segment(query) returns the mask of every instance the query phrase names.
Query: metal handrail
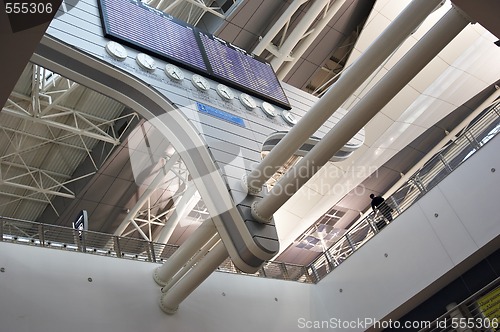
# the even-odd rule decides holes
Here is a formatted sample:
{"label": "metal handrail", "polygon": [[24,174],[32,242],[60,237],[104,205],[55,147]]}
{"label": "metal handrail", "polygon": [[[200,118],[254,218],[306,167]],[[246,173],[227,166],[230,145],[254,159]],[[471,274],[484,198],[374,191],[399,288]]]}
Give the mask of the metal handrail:
{"label": "metal handrail", "polygon": [[[393,210],[392,214],[393,220],[412,205],[484,145],[500,132],[500,102],[498,101],[486,111],[476,120],[472,123],[454,140],[433,157],[391,196],[385,200]],[[389,223],[381,214],[371,213],[369,215],[355,223],[347,232],[307,266],[308,270],[314,271],[313,275],[316,277],[315,284],[323,278],[355,251],[381,231],[383,227]]]}
{"label": "metal handrail", "polygon": [[[157,243],[135,238],[115,236],[111,234],[102,233],[91,231],[82,231],[67,227],[4,217],[0,217],[0,241],[62,250],[92,254],[111,257],[156,263],[161,263],[167,259],[180,247],[176,245]],[[290,280],[306,283],[312,283],[314,279],[309,275],[305,266],[278,262],[266,262],[260,270],[252,275],[261,277]],[[217,270],[223,272],[244,274],[236,268],[228,258]]]}
{"label": "metal handrail", "polygon": [[453,303],[447,306],[448,311],[428,324],[422,329],[418,332],[458,331],[498,331],[500,327],[500,277],[458,304]]}

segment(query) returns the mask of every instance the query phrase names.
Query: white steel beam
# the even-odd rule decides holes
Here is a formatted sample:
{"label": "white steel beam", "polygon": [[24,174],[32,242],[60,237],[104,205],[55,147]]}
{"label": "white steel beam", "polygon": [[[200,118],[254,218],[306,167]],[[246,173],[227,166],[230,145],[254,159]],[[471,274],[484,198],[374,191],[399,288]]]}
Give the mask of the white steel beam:
{"label": "white steel beam", "polygon": [[6,203],[0,204],[0,207],[3,206],[16,202],[23,200],[27,200],[39,203],[47,204],[49,203],[47,200],[30,197],[28,194],[28,196],[13,194],[12,193],[0,192],[0,195],[10,197],[15,199],[13,200],[11,200]]}
{"label": "white steel beam", "polygon": [[186,218],[190,211],[199,200],[200,196],[196,194],[197,190],[194,184],[190,183],[180,199],[176,202],[175,206],[175,210],[173,214],[168,219],[161,231],[158,235],[155,242],[162,243],[167,243],[178,224],[182,219]]}
{"label": "white steel beam", "polygon": [[186,2],[192,5],[201,9],[205,12],[208,12],[212,14],[221,18],[225,18],[225,15],[215,10],[216,8],[220,8],[218,7],[210,7],[206,5],[203,1],[189,0],[183,0]]}
{"label": "white steel beam", "polygon": [[351,95],[383,62],[427,17],[443,0],[414,0],[409,4],[356,61],[343,74],[332,86],[329,90],[299,121],[251,172],[243,180],[243,185],[248,188],[249,193],[254,194],[260,191],[263,185],[300,147]]}
{"label": "white steel beam", "polygon": [[150,197],[162,182],[171,169],[180,158],[179,154],[175,153],[158,172],[156,176],[138,200],[136,204],[132,207],[127,215],[120,225],[113,234],[119,236],[125,231],[125,230],[129,224],[132,224],[145,240],[150,240],[137,224],[134,220],[137,214]]}
{"label": "white steel beam", "polygon": [[296,45],[300,42],[304,35],[313,23],[324,8],[328,5],[329,1],[319,0],[314,0],[314,2],[312,5],[303,16],[300,21],[295,27],[286,40],[279,48],[279,56],[278,56],[271,60],[271,65],[277,72],[283,63],[283,62],[292,60],[291,52]]}
{"label": "white steel beam", "polygon": [[[60,105],[54,105],[52,109],[64,112],[60,115],[67,115],[75,113],[79,113],[82,116],[91,121],[94,121],[102,124],[109,123],[121,118],[121,117],[114,119],[107,119],[96,116],[91,114],[80,112],[74,109]],[[12,92],[10,96],[24,101],[31,102],[31,96],[22,94],[16,92]],[[40,106],[44,107],[52,104],[48,101],[40,100]],[[41,116],[44,118],[49,118],[58,117],[58,114],[53,114],[49,115]],[[16,101],[10,98],[10,103],[16,104]],[[23,108],[18,110],[23,110],[29,114],[34,115]]]}
{"label": "white steel beam", "polygon": [[[27,115],[26,112],[22,112],[8,107],[3,107],[2,110],[6,114],[19,118],[31,121],[31,122],[41,124],[60,129],[82,136],[93,138],[102,141],[110,143],[114,145],[118,145],[120,144],[119,140],[107,134],[99,134],[88,130],[88,128],[83,129],[74,127],[69,125],[45,119],[35,117],[31,115]],[[94,125],[94,129],[96,128]]]}
{"label": "white steel beam", "polygon": [[308,0],[294,0],[287,8],[285,11],[266,34],[260,41],[253,51],[254,54],[259,55],[265,50],[275,48],[271,43],[274,38],[280,31],[290,20],[295,12]]}
{"label": "white steel beam", "polygon": [[37,193],[40,193],[46,195],[52,195],[57,196],[74,199],[75,198],[74,194],[69,194],[56,191],[49,189],[38,187],[28,186],[30,185],[25,185],[7,180],[0,179],[0,185],[4,185],[16,188],[33,191]]}
{"label": "white steel beam", "polygon": [[10,167],[25,169],[27,169],[32,172],[34,172],[38,171],[44,174],[46,174],[52,176],[59,177],[65,179],[69,179],[72,177],[69,175],[56,172],[48,170],[43,170],[35,167],[27,166],[20,164],[3,160],[0,157],[0,166],[3,165]]}
{"label": "white steel beam", "polygon": [[[2,128],[0,124],[0,128],[5,131],[32,138],[42,141],[42,143],[34,145],[29,147],[29,151],[44,146],[48,144],[55,144],[66,147],[82,151],[86,151],[86,149],[80,146],[62,142],[62,140],[75,136],[75,134],[69,134],[55,138],[49,138],[37,135],[32,134],[24,131],[17,130],[12,128],[3,127]],[[4,159],[9,155],[0,156],[0,159]],[[21,153],[23,152],[18,152]]]}
{"label": "white steel beam", "polygon": [[40,115],[45,115],[53,109],[58,103],[62,101],[72,93],[76,88],[80,86],[79,84],[75,83],[71,83],[70,87],[59,95],[58,97],[40,111]]}
{"label": "white steel beam", "polygon": [[316,24],[313,29],[313,30],[306,38],[302,39],[297,47],[293,49],[293,56],[290,61],[285,62],[283,66],[279,69],[277,75],[279,80],[283,80],[300,58],[305,52],[309,47],[316,39],[340,8],[345,2],[345,0],[337,0],[327,11],[320,20]]}

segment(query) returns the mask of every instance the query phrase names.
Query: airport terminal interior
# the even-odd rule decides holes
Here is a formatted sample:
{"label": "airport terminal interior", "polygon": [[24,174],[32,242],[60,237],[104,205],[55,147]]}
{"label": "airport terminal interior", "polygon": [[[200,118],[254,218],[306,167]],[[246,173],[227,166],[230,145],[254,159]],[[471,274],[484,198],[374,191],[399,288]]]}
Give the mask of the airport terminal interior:
{"label": "airport terminal interior", "polygon": [[[3,54],[0,123],[0,310],[0,323],[8,331],[89,331],[183,331],[400,330],[451,331],[498,331],[500,321],[500,221],[497,213],[500,116],[500,3],[495,0],[144,0],[64,0],[48,24],[16,25],[7,3],[1,17],[5,50]],[[36,9],[51,12],[48,1]],[[370,195],[385,198],[380,205]]]}

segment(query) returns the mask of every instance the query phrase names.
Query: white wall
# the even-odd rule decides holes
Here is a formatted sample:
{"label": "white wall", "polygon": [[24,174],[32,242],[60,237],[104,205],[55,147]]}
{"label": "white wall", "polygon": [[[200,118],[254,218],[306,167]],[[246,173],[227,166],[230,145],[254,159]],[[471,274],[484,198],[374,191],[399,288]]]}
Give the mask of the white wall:
{"label": "white wall", "polygon": [[[317,285],[220,273],[214,273],[182,303],[177,314],[170,316],[163,313],[157,303],[160,291],[150,275],[157,264],[147,263],[5,243],[0,243],[0,267],[6,270],[0,273],[0,331],[11,332],[37,331],[64,332],[112,331],[122,332],[149,331],[280,331],[309,330],[304,325],[339,320],[350,322],[358,319],[387,317],[397,308],[408,310],[407,301],[413,304],[415,295],[432,295],[430,287],[439,277],[443,285],[473,263],[463,261],[500,235],[500,218],[497,211],[500,178],[500,137],[496,137],[458,169],[348,259]],[[363,331],[363,326],[348,331]]]}
{"label": "white wall", "polygon": [[5,243],[0,243],[0,266],[6,269],[0,275],[0,332],[25,332],[32,331],[55,332],[75,332],[180,331],[293,331],[297,326],[296,317],[309,316],[310,291],[313,285],[222,273],[215,273],[184,301],[175,315],[170,316],[162,312],[158,305],[160,289],[152,279],[152,272],[156,264],[133,261]]}

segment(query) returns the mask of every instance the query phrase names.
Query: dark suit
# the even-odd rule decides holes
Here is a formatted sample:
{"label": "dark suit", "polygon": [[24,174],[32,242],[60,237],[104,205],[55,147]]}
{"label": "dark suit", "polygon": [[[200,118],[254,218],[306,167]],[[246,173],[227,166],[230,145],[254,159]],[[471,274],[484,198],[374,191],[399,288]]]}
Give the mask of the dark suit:
{"label": "dark suit", "polygon": [[383,197],[379,196],[375,196],[372,200],[371,205],[373,210],[375,211],[375,209],[379,210],[382,214],[389,222],[393,220],[392,213],[393,209],[386,203]]}

